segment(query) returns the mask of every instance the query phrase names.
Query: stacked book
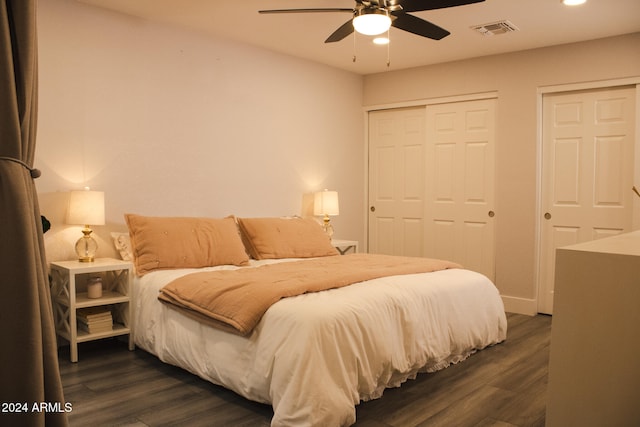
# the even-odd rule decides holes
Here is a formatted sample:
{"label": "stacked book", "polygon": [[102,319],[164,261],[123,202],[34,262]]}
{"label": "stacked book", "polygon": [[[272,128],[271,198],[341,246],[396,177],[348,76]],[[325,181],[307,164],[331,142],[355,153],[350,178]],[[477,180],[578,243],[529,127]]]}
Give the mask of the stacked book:
{"label": "stacked book", "polygon": [[96,333],[112,331],[113,329],[113,320],[111,312],[108,307],[88,307],[88,308],[77,309],[77,321],[79,328],[89,333]]}

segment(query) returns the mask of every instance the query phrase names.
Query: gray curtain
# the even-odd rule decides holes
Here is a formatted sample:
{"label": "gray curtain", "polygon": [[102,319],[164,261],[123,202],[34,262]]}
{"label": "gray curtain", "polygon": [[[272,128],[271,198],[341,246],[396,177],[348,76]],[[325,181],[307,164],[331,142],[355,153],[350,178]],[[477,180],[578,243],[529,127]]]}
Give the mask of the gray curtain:
{"label": "gray curtain", "polygon": [[[0,403],[7,412],[0,411],[0,426],[55,426],[68,424],[58,365],[57,352],[44,249],[42,226],[34,180],[40,173],[32,169],[36,140],[37,92],[37,65],[36,0],[0,0],[0,349]],[[47,407],[35,406],[45,402]]]}

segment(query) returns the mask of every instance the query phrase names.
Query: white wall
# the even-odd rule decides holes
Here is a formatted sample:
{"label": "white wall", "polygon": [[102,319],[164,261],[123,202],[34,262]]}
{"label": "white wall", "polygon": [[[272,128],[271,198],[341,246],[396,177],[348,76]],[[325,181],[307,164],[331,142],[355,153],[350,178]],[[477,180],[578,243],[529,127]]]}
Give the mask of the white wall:
{"label": "white wall", "polygon": [[364,77],[245,45],[193,33],[66,0],[40,0],[39,5],[40,105],[36,165],[44,174],[37,182],[42,212],[54,222],[54,229],[45,235],[48,259],[73,258],[72,245],[79,235],[79,227],[71,229],[63,227],[67,191],[87,185],[106,192],[108,227],[95,229],[104,241],[99,255],[110,255],[107,228],[124,228],[123,213],[131,212],[149,215],[258,216],[301,214],[303,194],[324,188],[340,191],[341,215],[333,219],[337,237],[364,241],[366,209],[364,196],[365,160],[362,107],[491,91],[498,91],[497,132],[497,223],[496,284],[515,312],[535,308],[536,288],[537,90],[543,86],[640,76],[640,33],[612,38],[371,75]]}
{"label": "white wall", "polygon": [[[106,192],[106,215],[109,225],[122,229],[126,212],[150,215],[196,216],[269,216],[301,214],[304,194],[325,188],[339,190],[341,215],[333,219],[336,237],[363,240],[364,158],[361,76],[272,52],[155,23],[66,0],[40,0],[38,17],[40,78],[38,136],[35,166],[41,169],[44,175],[36,181],[42,212],[55,224],[44,240],[59,240],[62,231],[68,190],[88,187]],[[64,242],[57,242],[49,259],[74,257]],[[98,255],[112,255],[104,250]]]}
{"label": "white wall", "polygon": [[498,95],[496,119],[496,283],[510,311],[535,313],[537,292],[536,281],[536,254],[538,171],[538,90],[543,87],[568,84],[640,77],[640,33],[622,36],[454,62],[366,76],[364,83],[364,105],[369,106],[384,105],[410,101],[497,91]]}

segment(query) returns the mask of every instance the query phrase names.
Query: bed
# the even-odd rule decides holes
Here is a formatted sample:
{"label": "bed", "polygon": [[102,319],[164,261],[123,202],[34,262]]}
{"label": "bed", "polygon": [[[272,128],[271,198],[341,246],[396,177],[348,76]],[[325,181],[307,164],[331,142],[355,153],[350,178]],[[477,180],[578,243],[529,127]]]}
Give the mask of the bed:
{"label": "bed", "polygon": [[[160,300],[159,296],[179,279],[209,275],[229,277],[240,274],[254,274],[270,268],[292,268],[316,262],[349,263],[351,255],[339,256],[315,221],[296,218],[243,219],[239,218],[210,219],[160,218],[127,215],[132,256],[137,272],[133,285],[135,344],[165,362],[185,369],[208,381],[225,387],[251,400],[272,405],[274,412],[272,426],[339,426],[355,424],[355,408],[360,402],[381,397],[385,388],[396,387],[421,372],[433,372],[462,361],[478,350],[502,342],[506,337],[506,319],[501,299],[493,283],[483,275],[451,265],[435,271],[382,276],[316,292],[306,292],[278,300],[264,312],[254,326],[246,330],[229,330],[203,320],[201,314]],[[214,230],[206,236],[202,230]],[[361,254],[353,259],[370,257]]]}

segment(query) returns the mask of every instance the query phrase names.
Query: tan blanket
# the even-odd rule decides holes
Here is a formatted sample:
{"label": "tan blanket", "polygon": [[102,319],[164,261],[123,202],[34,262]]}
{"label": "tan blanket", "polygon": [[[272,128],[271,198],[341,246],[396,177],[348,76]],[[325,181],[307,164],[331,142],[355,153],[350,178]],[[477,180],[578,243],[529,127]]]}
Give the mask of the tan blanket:
{"label": "tan blanket", "polygon": [[188,314],[226,330],[245,335],[250,333],[270,306],[283,298],[341,287],[368,280],[388,276],[430,272],[450,268],[461,268],[457,264],[442,260],[369,254],[352,254],[341,256],[334,256],[260,266],[255,268],[244,268],[236,270],[211,271],[188,274],[167,284],[161,291],[158,299],[171,305],[182,309]]}

